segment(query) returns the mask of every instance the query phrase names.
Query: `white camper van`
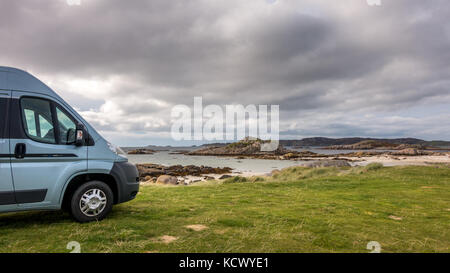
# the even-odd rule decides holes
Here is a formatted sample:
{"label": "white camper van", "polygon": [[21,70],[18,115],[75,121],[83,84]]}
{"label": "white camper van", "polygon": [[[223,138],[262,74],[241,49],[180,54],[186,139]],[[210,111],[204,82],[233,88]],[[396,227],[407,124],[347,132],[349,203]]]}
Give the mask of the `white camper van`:
{"label": "white camper van", "polygon": [[50,210],[67,209],[77,221],[84,222],[103,219],[111,210],[113,205],[134,199],[139,189],[138,171],[118,149],[103,138],[69,105],[51,89],[36,78],[24,71],[14,68],[0,66],[0,212],[31,210]]}

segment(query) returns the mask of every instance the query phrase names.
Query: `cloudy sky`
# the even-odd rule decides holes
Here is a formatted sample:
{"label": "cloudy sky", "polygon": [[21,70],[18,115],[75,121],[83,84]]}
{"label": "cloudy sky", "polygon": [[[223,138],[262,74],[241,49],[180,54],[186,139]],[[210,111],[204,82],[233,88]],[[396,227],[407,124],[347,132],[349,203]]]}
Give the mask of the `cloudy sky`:
{"label": "cloudy sky", "polygon": [[369,6],[365,0],[326,1],[322,0],[168,0],[135,1],[112,0],[81,0],[81,5],[68,5],[67,0],[17,0],[0,2],[0,65],[22,68],[37,76],[57,92],[72,105],[109,140],[121,145],[176,144],[170,137],[170,113],[173,106],[179,104],[193,105],[193,96],[203,96],[203,104],[257,104],[280,105],[280,124],[281,138],[295,139],[312,136],[345,137],[354,136],[387,137],[415,137],[429,140],[450,138],[450,6],[449,0],[382,0],[382,6]]}

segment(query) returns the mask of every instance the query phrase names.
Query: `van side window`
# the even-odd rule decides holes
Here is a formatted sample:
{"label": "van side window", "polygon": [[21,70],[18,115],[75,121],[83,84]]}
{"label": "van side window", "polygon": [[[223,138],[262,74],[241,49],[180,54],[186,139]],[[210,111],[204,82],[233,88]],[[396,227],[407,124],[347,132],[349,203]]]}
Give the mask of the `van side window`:
{"label": "van side window", "polygon": [[60,136],[60,143],[63,144],[72,144],[76,141],[75,140],[76,125],[72,118],[69,117],[64,111],[59,108],[61,107],[56,107],[56,111],[58,120]]}
{"label": "van side window", "polygon": [[23,123],[26,134],[32,139],[40,142],[51,143],[51,144],[56,143],[54,128],[53,124],[53,117],[51,109],[51,105],[49,101],[41,99],[33,98],[21,98],[21,104],[23,115]]}

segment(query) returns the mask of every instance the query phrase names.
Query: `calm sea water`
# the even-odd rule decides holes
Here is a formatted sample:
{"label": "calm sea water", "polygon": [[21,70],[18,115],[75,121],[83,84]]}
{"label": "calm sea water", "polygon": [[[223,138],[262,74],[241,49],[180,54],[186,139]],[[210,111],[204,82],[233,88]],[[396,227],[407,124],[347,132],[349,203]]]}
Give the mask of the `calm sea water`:
{"label": "calm sea water", "polygon": [[[228,167],[233,168],[233,172],[238,172],[260,174],[270,173],[273,169],[280,169],[288,167],[301,165],[307,161],[277,160],[255,159],[238,159],[234,157],[201,156],[193,156],[181,154],[170,154],[178,149],[171,147],[166,151],[162,151],[147,155],[127,155],[129,161],[136,164],[141,163],[150,163],[159,164],[167,166],[176,165],[189,165],[217,167]],[[327,150],[316,148],[310,148],[306,149],[291,149],[298,151],[309,151],[328,155],[333,154],[357,152],[362,150]],[[189,147],[178,150],[193,150]]]}
{"label": "calm sea water", "polygon": [[[269,173],[275,169],[282,169],[288,167],[301,165],[307,161],[279,160],[251,159],[238,159],[234,157],[201,156],[190,156],[182,154],[170,154],[177,150],[192,150],[195,148],[189,147],[178,148],[172,147],[163,147],[159,149],[168,149],[166,150],[162,150],[153,154],[145,155],[127,155],[129,161],[136,164],[141,163],[150,163],[159,164],[167,166],[176,165],[189,165],[217,167],[228,167],[233,168],[233,172],[237,172],[257,174],[262,174]],[[363,151],[371,151],[369,150],[327,150],[314,147],[309,147],[311,148],[291,149],[297,151],[310,151],[315,153],[331,155],[333,154],[348,153]],[[355,165],[364,165],[368,162],[356,162]],[[389,151],[394,151],[392,150],[373,150],[378,152]],[[391,165],[401,164],[401,162],[396,163],[391,163]],[[289,149],[291,147],[285,147]]]}
{"label": "calm sea water", "polygon": [[238,159],[231,157],[201,156],[190,156],[182,154],[171,154],[167,151],[163,151],[148,155],[127,155],[129,161],[136,164],[139,163],[151,163],[164,165],[168,166],[173,165],[192,165],[201,166],[201,165],[213,167],[228,167],[233,168],[233,172],[246,172],[258,174],[262,174],[269,173],[273,170],[299,165],[305,161],[274,160],[256,159]]}

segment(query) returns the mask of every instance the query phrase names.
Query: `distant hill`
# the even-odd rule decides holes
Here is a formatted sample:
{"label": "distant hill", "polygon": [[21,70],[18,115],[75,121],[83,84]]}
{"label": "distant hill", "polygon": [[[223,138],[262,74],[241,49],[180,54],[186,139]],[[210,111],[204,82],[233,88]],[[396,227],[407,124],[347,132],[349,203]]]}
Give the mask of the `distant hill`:
{"label": "distant hill", "polygon": [[[299,147],[322,147],[340,145],[352,145],[366,141],[375,141],[382,143],[396,145],[404,144],[411,145],[420,145],[426,147],[440,148],[438,147],[449,148],[450,146],[450,141],[440,141],[442,140],[427,141],[415,138],[397,138],[393,139],[375,138],[364,138],[360,137],[342,138],[311,137],[297,140],[280,140],[280,144],[283,146],[292,147],[294,146]],[[199,148],[224,147],[232,143],[211,143],[198,146],[177,147],[148,145],[144,147],[121,147],[126,151],[141,148],[150,149],[156,151],[164,151],[176,149],[180,149],[193,150]]]}
{"label": "distant hill", "polygon": [[299,140],[281,140],[280,143],[284,146],[322,146],[345,145],[351,145],[365,141],[376,141],[384,143],[395,144],[399,145],[401,144],[420,145],[434,147],[450,147],[450,141],[426,141],[421,139],[413,138],[397,138],[393,139],[371,138],[363,138],[359,137],[345,138],[336,138],[314,137],[310,138],[306,138]]}

